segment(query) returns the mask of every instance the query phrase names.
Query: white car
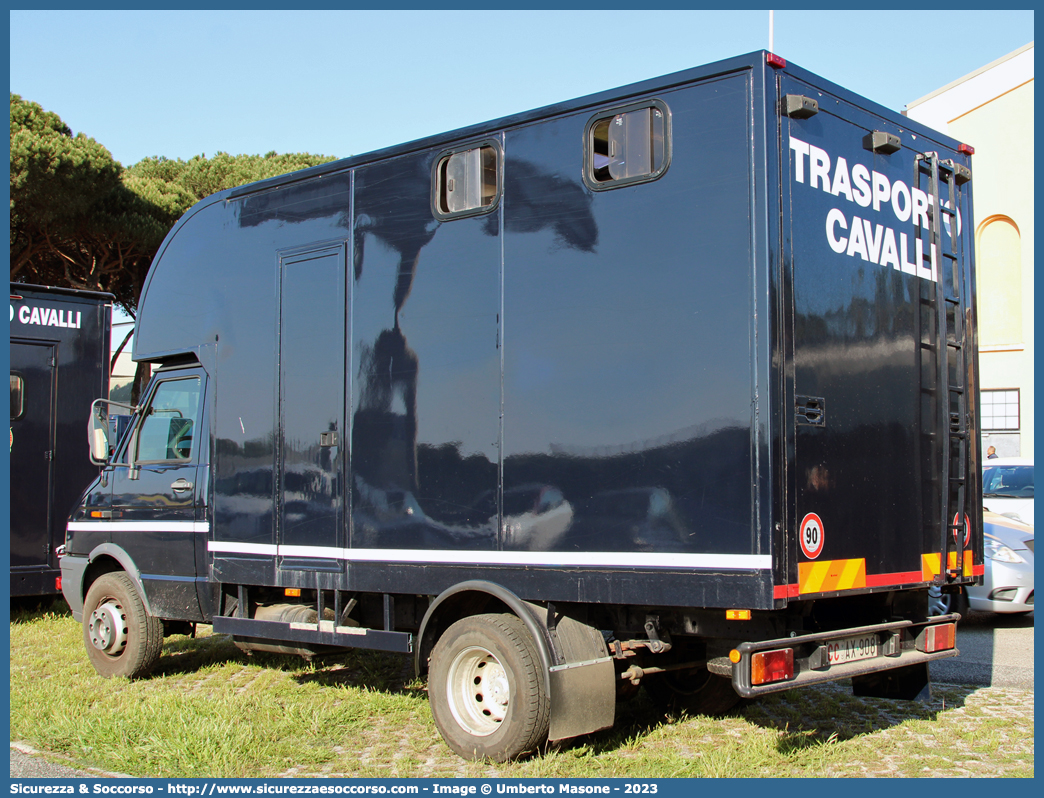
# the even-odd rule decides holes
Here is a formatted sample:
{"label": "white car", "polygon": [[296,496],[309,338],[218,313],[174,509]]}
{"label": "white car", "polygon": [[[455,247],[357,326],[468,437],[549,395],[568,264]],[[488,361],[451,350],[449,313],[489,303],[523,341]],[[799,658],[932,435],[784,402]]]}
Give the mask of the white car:
{"label": "white car", "polygon": [[983,460],[983,509],[1006,516],[1030,525],[1034,526],[1034,466],[1032,458],[995,458]]}

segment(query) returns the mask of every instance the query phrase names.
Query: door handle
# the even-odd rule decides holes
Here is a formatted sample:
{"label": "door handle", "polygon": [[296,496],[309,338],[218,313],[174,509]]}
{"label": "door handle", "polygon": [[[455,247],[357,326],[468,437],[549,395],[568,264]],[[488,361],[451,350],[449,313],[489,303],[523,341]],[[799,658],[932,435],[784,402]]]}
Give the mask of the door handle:
{"label": "door handle", "polygon": [[179,478],[170,486],[175,493],[187,491],[193,489],[193,483],[183,478]]}
{"label": "door handle", "polygon": [[825,399],[821,397],[816,397],[797,395],[795,401],[796,422],[800,425],[825,426]]}

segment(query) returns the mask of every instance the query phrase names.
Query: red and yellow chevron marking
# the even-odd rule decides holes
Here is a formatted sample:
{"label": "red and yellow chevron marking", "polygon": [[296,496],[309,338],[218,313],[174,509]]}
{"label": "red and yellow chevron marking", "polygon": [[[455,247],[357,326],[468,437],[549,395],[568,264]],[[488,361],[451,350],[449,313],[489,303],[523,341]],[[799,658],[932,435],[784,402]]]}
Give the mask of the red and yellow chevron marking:
{"label": "red and yellow chevron marking", "polygon": [[[941,571],[942,553],[937,553],[922,554],[922,581],[932,581]],[[973,562],[971,550],[967,550],[963,553],[962,562],[962,570],[963,576],[971,576],[983,574],[983,567],[976,568]],[[947,567],[951,569],[956,568],[956,552],[950,551],[947,558]]]}
{"label": "red and yellow chevron marking", "polygon": [[942,557],[941,553],[929,553],[927,554],[922,554],[922,581],[929,582],[933,580],[935,576],[941,573],[942,569],[941,565]]}
{"label": "red and yellow chevron marking", "polygon": [[[962,576],[973,576],[973,570],[972,552],[969,549],[963,552],[962,563]],[[956,552],[952,551],[948,553],[948,568],[956,568]]]}
{"label": "red and yellow chevron marking", "polygon": [[865,558],[816,562],[802,562],[798,564],[798,593],[815,593],[846,590],[866,587],[866,563]]}

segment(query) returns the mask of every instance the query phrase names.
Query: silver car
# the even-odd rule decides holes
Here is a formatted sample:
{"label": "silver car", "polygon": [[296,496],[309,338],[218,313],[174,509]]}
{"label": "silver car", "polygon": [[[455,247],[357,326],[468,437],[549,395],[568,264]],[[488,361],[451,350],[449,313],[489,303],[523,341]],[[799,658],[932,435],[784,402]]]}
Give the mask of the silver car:
{"label": "silver car", "polygon": [[987,459],[983,461],[983,509],[998,513],[1034,526],[1034,462],[1032,458],[1012,458]]}
{"label": "silver car", "polygon": [[976,611],[1019,614],[1031,612],[1034,607],[1034,582],[1033,559],[1034,537],[1033,527],[992,512],[983,512],[984,528],[985,570],[983,584],[955,593],[941,593],[938,588],[930,588],[930,608],[932,615],[956,611],[964,614],[970,609]]}

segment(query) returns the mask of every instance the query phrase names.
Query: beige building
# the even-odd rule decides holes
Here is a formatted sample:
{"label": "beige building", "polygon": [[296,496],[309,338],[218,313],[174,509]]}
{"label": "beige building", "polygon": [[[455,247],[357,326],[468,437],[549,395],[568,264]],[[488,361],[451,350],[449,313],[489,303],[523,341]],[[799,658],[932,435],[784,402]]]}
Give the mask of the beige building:
{"label": "beige building", "polygon": [[1033,236],[1034,206],[1034,51],[1033,42],[907,105],[906,115],[975,148],[972,160],[979,337],[983,451],[994,445],[1000,456],[1034,457],[1034,240]]}

